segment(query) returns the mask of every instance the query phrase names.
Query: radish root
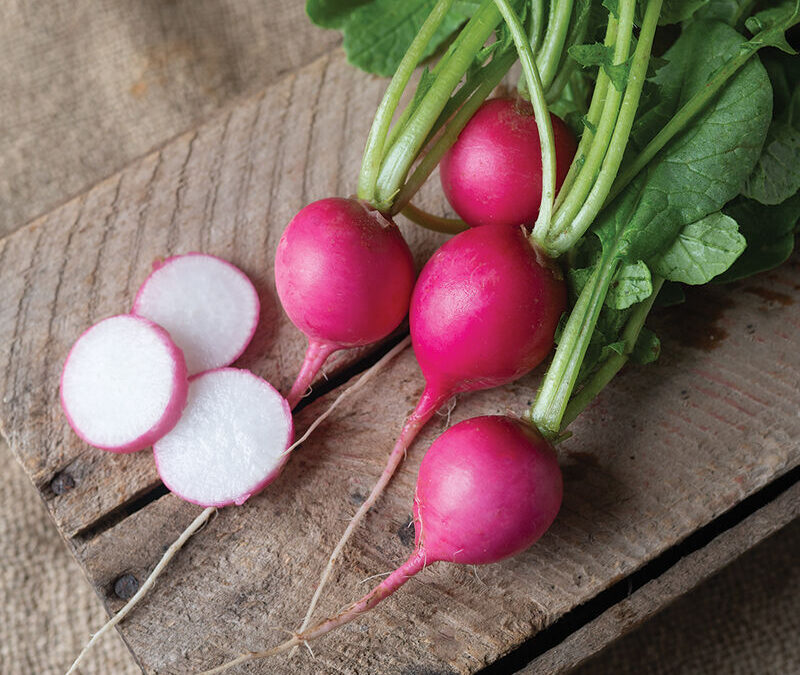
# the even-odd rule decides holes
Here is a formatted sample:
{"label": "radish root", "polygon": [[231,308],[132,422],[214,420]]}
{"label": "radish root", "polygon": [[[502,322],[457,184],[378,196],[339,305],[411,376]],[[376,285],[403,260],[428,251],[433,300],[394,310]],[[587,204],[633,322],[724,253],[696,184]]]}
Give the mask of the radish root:
{"label": "radish root", "polygon": [[94,634],[68,670],[66,675],[72,675],[92,647],[100,638],[104,634],[123,620],[147,593],[168,563],[184,545],[192,535],[196,533],[211,517],[217,511],[216,507],[210,507],[203,510],[192,522],[169,548],[148,577],[136,593],[126,604],[122,609]]}
{"label": "radish root", "polygon": [[286,455],[290,453],[297,447],[307,440],[316,428],[329,417],[342,401],[365,386],[372,378],[376,374],[390,361],[398,354],[407,348],[411,341],[410,335],[406,337],[387,353],[377,362],[363,373],[354,384],[344,390],[332,403],[326,411],[311,424],[301,438],[294,442],[290,447],[285,450],[283,454]]}
{"label": "radish root", "polygon": [[204,671],[199,675],[217,675],[239,664],[270,657],[297,647],[322,636],[335,629],[358,618],[373,608],[384,599],[388,597],[426,566],[426,557],[423,551],[416,549],[405,563],[396,569],[377,586],[359,600],[350,605],[337,615],[326,619],[309,629],[294,634],[293,637],[271,649],[259,652],[247,652],[211,670]]}
{"label": "radish root", "polygon": [[404,458],[407,450],[423,426],[451,394],[437,392],[430,388],[425,389],[417,406],[405,423],[382,474],[369,495],[352,518],[333,551],[321,576],[299,631],[300,634],[308,628],[323,590],[341,553],[355,529],[381,495],[399,465]]}

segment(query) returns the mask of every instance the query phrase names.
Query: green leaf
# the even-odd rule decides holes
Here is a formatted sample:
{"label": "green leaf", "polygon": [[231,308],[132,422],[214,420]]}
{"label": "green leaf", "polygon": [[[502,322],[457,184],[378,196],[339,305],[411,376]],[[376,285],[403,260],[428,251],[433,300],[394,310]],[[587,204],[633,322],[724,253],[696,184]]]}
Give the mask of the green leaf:
{"label": "green leaf", "polygon": [[630,70],[630,64],[632,57],[620,64],[614,64],[613,47],[598,43],[593,44],[573,45],[568,48],[568,54],[584,68],[598,66],[602,67],[616,88],[621,92],[625,89]]}
{"label": "green leaf", "polygon": [[766,9],[747,19],[745,23],[748,30],[753,34],[762,32],[761,40],[766,44],[775,47],[788,54],[795,54],[796,52],[786,39],[785,31],[797,22],[800,17],[800,2],[796,0],[786,0],[777,6]]}
{"label": "green leaf", "polygon": [[689,19],[699,10],[708,4],[709,0],[664,0],[659,21],[659,25],[664,25],[678,23]]}
{"label": "green leaf", "polygon": [[722,21],[734,27],[737,24],[743,11],[752,4],[751,0],[709,0],[709,2],[695,13],[694,18],[705,20],[717,20]]}
{"label": "green leaf", "polygon": [[[341,30],[344,37],[344,48],[349,62],[365,71],[384,76],[392,75],[412,41],[435,4],[434,0],[323,0],[307,0],[306,11],[313,22],[323,27]],[[470,2],[455,2],[436,32],[424,56],[431,56],[473,12],[475,5]]]}
{"label": "green leaf", "polygon": [[648,266],[640,260],[635,263],[627,263],[620,266],[614,276],[606,298],[606,304],[613,309],[623,310],[649,297],[653,291],[650,271]]}
{"label": "green leaf", "polygon": [[800,189],[800,95],[800,58],[775,52],[763,59],[772,83],[774,100],[773,119],[757,165],[742,189],[742,194],[761,203],[771,205],[779,204],[793,195]]}
{"label": "green leaf", "polygon": [[738,280],[776,267],[786,261],[792,253],[795,243],[795,229],[800,219],[800,192],[781,204],[774,206],[766,206],[756,201],[740,197],[725,207],[724,211],[738,222],[740,233],[745,237],[747,244],[745,251],[734,263],[729,270],[716,280],[724,282]]}
{"label": "green leaf", "polygon": [[786,122],[774,121],[769,129],[762,153],[754,170],[745,183],[742,191],[743,195],[767,205],[779,204],[791,196],[800,189],[800,130]]}
{"label": "green leaf", "polygon": [[739,233],[736,221],[729,216],[716,212],[684,227],[670,247],[653,262],[653,271],[668,280],[696,285],[706,283],[729,268],[742,252],[746,245],[745,238]]}
{"label": "green leaf", "polygon": [[340,29],[344,26],[352,13],[354,9],[373,1],[371,0],[307,0],[306,5],[306,12],[313,23],[323,28]]}
{"label": "green leaf", "polygon": [[644,365],[656,361],[660,355],[661,349],[661,344],[659,338],[654,332],[644,326],[640,333],[635,346],[630,355],[631,361]]}
{"label": "green leaf", "polygon": [[[762,65],[753,58],[734,75],[711,103],[689,123],[688,127],[668,144],[601,215],[596,231],[606,249],[614,249],[616,257],[624,261],[651,260],[664,252],[673,242],[682,228],[720,209],[737,194],[758,159],[771,116],[771,90],[769,80]],[[693,22],[686,27],[681,36],[665,56],[670,63],[659,70],[655,79],[661,94],[661,104],[646,114],[651,122],[643,127],[654,134],[662,125],[652,123],[653,117],[666,121],[682,103],[704,86],[712,73],[725,63],[744,41],[737,32],[725,24],[713,22]]]}

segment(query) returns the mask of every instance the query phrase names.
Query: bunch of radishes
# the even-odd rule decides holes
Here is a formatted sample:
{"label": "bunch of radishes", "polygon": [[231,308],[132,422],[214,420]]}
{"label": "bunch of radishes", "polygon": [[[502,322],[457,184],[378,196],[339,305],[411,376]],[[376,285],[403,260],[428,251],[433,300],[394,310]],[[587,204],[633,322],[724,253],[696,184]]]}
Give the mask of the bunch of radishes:
{"label": "bunch of radishes", "polygon": [[[286,400],[253,373],[227,368],[247,346],[258,320],[258,297],[245,275],[220,259],[196,254],[171,258],[156,267],[137,295],[132,314],[104,320],[80,337],[65,363],[61,394],[68,420],[85,441],[108,450],[126,453],[152,444],[160,476],[173,493],[208,508],[240,503],[275,479],[293,447],[291,412],[333,352],[383,341],[409,315],[410,341],[427,386],[401,430],[381,477],[346,529],[326,565],[303,622],[293,638],[268,651],[246,654],[210,672],[291,648],[361,616],[431,562],[493,563],[526,549],[548,529],[560,507],[563,486],[553,447],[565,427],[636,351],[645,319],[665,278],[683,282],[677,253],[668,249],[682,227],[728,227],[729,251],[693,254],[712,258],[708,269],[686,277],[708,279],[726,269],[742,250],[719,210],[734,197],[758,156],[741,154],[695,208],[664,203],[679,224],[669,236],[646,229],[652,221],[637,222],[637,208],[664,190],[663,181],[689,185],[707,156],[691,146],[697,133],[686,133],[676,146],[680,170],[668,167],[670,142],[689,128],[757,50],[777,39],[772,33],[800,21],[800,13],[771,16],[762,36],[742,45],[724,68],[709,58],[709,83],[690,82],[669,123],[646,139],[656,113],[639,122],[637,137],[646,141],[619,173],[633,131],[657,25],[687,19],[658,0],[646,0],[639,17],[636,0],[620,0],[608,13],[604,44],[578,45],[587,36],[591,3],[553,2],[543,31],[541,2],[481,1],[433,69],[425,72],[410,103],[400,112],[400,99],[454,2],[437,0],[402,59],[378,109],[367,142],[355,197],[322,199],[303,208],[288,225],[278,245],[274,270],[278,296],[289,318],[308,338],[306,357]],[[453,395],[500,386],[520,378],[548,358],[568,302],[564,268],[571,274],[574,304],[563,326],[558,350],[526,419],[486,415],[459,423],[434,442],[421,463],[414,501],[415,549],[409,559],[363,598],[335,616],[311,626],[313,611],[339,554],[363,517],[378,499],[422,427]],[[564,123],[549,112],[575,74],[569,54],[599,67],[590,102],[586,101],[580,145]],[[422,225],[456,234],[431,257],[416,280],[410,251],[392,218],[401,211]],[[461,219],[445,219],[414,207],[410,200],[438,164],[444,193]],[[530,103],[520,97],[486,99],[518,57]],[[588,369],[584,364],[602,316],[619,336]],[[622,287],[626,266],[647,272],[647,294],[629,284],[629,298],[612,298],[611,286]],[[756,114],[742,116],[748,148],[760,147],[767,129]],[[739,38],[722,27],[719,38],[734,44]],[[764,103],[754,94],[748,102],[758,112]],[[530,4],[522,19],[515,9]],[[196,520],[179,542],[198,528]],[[570,265],[557,259],[568,251]],[[138,596],[114,620],[125,615]]]}

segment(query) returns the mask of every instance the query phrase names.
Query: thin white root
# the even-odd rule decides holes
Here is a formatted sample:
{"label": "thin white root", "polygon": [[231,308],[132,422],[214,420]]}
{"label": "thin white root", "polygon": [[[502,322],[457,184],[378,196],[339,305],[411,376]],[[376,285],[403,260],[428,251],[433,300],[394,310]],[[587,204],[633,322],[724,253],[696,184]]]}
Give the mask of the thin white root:
{"label": "thin white root", "polygon": [[193,534],[197,532],[211,517],[217,511],[216,507],[208,507],[200,513],[169,548],[148,577],[136,593],[117,614],[108,621],[98,632],[94,634],[67,671],[65,675],[72,675],[86,655],[101,636],[123,620],[146,594],[167,565]]}
{"label": "thin white root", "polygon": [[374,574],[363,579],[358,582],[359,585],[366,583],[374,579],[383,577],[387,576],[392,573],[392,570],[386,572]]}
{"label": "thin white root", "polygon": [[[310,426],[303,436],[284,452],[288,453],[305,441],[308,437],[334,410],[343,399],[359,390],[391,360],[410,345],[411,341],[410,335],[406,337],[360,376],[358,380],[339,395],[325,412],[316,420]],[[334,565],[340,551],[349,535],[349,531],[355,525],[351,524],[337,549],[332,556],[320,582],[316,590],[310,606],[301,627],[300,632],[306,629],[310,623],[314,610],[324,587],[326,581]],[[291,657],[296,651],[295,647],[290,654]]]}
{"label": "thin white root", "polygon": [[302,436],[284,451],[284,455],[288,454],[308,439],[315,429],[328,418],[343,400],[360,389],[390,361],[398,354],[404,350],[409,346],[411,339],[408,335],[377,362],[363,373],[354,384],[347,388],[334,400],[326,411],[311,424]]}

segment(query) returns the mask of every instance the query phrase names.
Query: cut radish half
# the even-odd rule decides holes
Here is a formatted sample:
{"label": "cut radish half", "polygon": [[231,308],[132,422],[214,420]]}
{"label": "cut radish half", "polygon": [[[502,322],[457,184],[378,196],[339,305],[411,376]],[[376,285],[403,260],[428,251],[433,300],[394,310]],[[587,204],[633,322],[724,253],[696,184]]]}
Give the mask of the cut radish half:
{"label": "cut radish half", "polygon": [[60,391],[62,407],[70,425],[83,440],[96,447],[114,452],[131,452],[148,447],[174,427],[186,402],[188,385],[186,367],[183,354],[164,329],[146,319],[129,315],[120,315],[103,320],[85,331],[78,339],[68,354],[62,373]]}
{"label": "cut radish half", "polygon": [[132,310],[133,314],[145,317],[165,328],[179,347],[183,350],[190,375],[229,365],[241,355],[253,337],[259,318],[260,305],[256,290],[246,275],[233,265],[215,256],[199,253],[190,253],[169,258],[157,265],[138,291]]}
{"label": "cut radish half", "polygon": [[230,368],[222,368],[203,373],[190,380],[187,404],[183,415],[173,430],[154,445],[154,455],[159,474],[165,485],[178,496],[190,502],[204,506],[223,506],[233,503],[239,505],[276,478],[288,456],[285,452],[292,441],[293,429],[291,411],[286,400],[267,382],[249,371]]}

